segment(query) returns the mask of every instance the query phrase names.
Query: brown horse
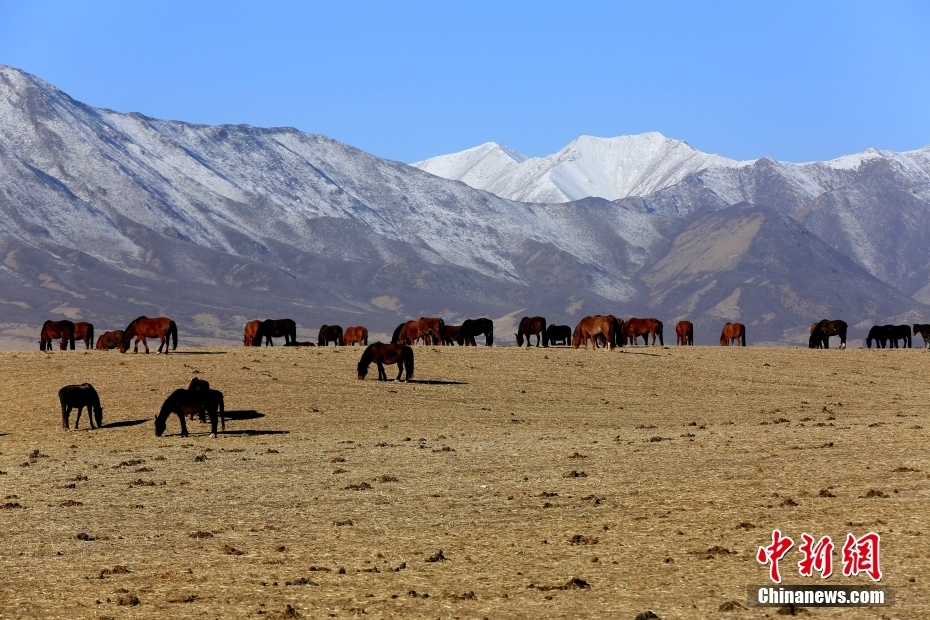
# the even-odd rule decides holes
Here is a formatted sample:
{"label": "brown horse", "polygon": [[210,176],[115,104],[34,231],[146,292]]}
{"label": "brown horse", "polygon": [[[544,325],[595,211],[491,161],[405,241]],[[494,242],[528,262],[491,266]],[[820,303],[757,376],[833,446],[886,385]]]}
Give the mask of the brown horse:
{"label": "brown horse", "polygon": [[913,324],[913,335],[915,336],[921,334],[925,342],[925,348],[930,349],[930,324]]}
{"label": "brown horse", "polygon": [[142,315],[131,322],[124,331],[120,342],[119,353],[125,353],[129,348],[131,339],[135,337],[134,353],[138,353],[138,345],[141,339],[145,349],[145,354],[149,353],[146,338],[160,338],[159,354],[164,346],[165,355],[169,353],[169,338],[173,340],[173,349],[177,349],[177,328],[174,321],[166,317],[149,318]]}
{"label": "brown horse", "polygon": [[475,336],[483,334],[485,336],[486,346],[492,346],[494,338],[493,329],[493,321],[487,318],[481,318],[477,319],[469,319],[464,321],[461,327],[457,341],[460,346],[476,346]]}
{"label": "brown horse", "polygon": [[428,333],[429,337],[424,339],[424,344],[442,345],[442,335],[445,324],[443,318],[433,317],[421,317],[418,321],[418,326],[421,334]]}
{"label": "brown horse", "polygon": [[85,345],[85,349],[89,349],[94,343],[94,328],[92,324],[87,322],[79,322],[74,324],[74,334],[75,340],[79,340],[83,341]]}
{"label": "brown horse", "polygon": [[[260,335],[264,337],[266,346],[273,346],[273,337],[285,337],[285,344],[291,341],[296,341],[296,322],[290,319],[282,319],[276,320],[266,319],[261,326]],[[261,346],[261,337],[257,342],[253,340],[253,346]]]}
{"label": "brown horse", "polygon": [[368,346],[368,330],[363,326],[355,326],[346,328],[344,336],[344,341],[346,346],[352,346],[357,343],[360,346]]}
{"label": "brown horse", "polygon": [[247,347],[254,346],[261,346],[262,334],[261,329],[262,325],[262,321],[257,319],[247,322],[244,326],[244,332],[243,345]]}
{"label": "brown horse", "polygon": [[43,325],[40,334],[40,351],[51,351],[52,339],[61,338],[60,350],[66,350],[70,342],[71,351],[75,349],[74,323],[68,320],[56,321],[47,320]]}
{"label": "brown horse", "polygon": [[574,331],[572,345],[576,350],[583,343],[586,350],[589,337],[596,349],[597,336],[601,336],[605,339],[606,345],[606,349],[609,351],[616,340],[615,330],[616,320],[613,316],[595,315],[582,318]]}
{"label": "brown horse", "polygon": [[345,344],[342,327],[337,325],[324,325],[319,329],[318,340],[318,346],[323,347],[328,346],[329,342],[333,342],[335,346],[342,346]]}
{"label": "brown horse", "polygon": [[454,346],[460,339],[461,326],[444,325],[442,336],[442,344],[445,346]]}
{"label": "brown horse", "polygon": [[103,334],[97,339],[96,346],[96,350],[106,350],[118,348],[123,335],[123,330],[117,330],[113,331],[108,331]]}
{"label": "brown horse", "polygon": [[738,346],[746,346],[745,326],[741,323],[726,323],[723,328],[720,338],[720,342],[721,346],[728,346],[735,343]]}
{"label": "brown horse", "polygon": [[398,374],[395,381],[401,381],[402,375],[406,369],[406,381],[410,381],[414,374],[414,357],[412,347],[402,344],[384,344],[379,341],[368,346],[363,353],[357,367],[358,380],[364,380],[367,375],[369,366],[374,361],[378,366],[378,381],[387,381],[387,377],[383,364],[398,364]]}
{"label": "brown horse", "polygon": [[408,321],[401,327],[394,344],[416,344],[418,340],[422,339],[424,345],[437,344],[441,343],[441,339],[442,329],[445,325],[443,319],[422,319]]}
{"label": "brown horse", "polygon": [[824,319],[812,325],[809,342],[809,348],[829,348],[829,337],[835,335],[840,337],[840,349],[846,349],[847,322],[840,320],[828,320]]}
{"label": "brown horse", "polygon": [[693,323],[689,321],[683,320],[676,323],[676,335],[677,345],[682,346],[693,346]]}
{"label": "brown horse", "polygon": [[530,347],[530,337],[534,335],[537,337],[536,347],[540,347],[540,340],[542,343],[542,348],[548,348],[548,342],[546,339],[546,319],[537,315],[536,317],[523,317],[520,322],[516,336],[518,347],[522,347],[525,337],[527,349]]}
{"label": "brown horse", "polygon": [[663,323],[655,318],[649,318],[641,319],[633,317],[626,322],[624,333],[631,344],[638,344],[638,337],[642,336],[644,339],[644,345],[649,345],[648,336],[652,335],[652,345],[655,346],[657,336],[660,345],[664,346],[663,333]]}

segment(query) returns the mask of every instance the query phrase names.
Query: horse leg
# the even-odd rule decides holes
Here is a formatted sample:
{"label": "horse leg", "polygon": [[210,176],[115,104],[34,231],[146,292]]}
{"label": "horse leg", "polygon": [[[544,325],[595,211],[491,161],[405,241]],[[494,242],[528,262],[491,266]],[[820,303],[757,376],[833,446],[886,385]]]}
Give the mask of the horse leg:
{"label": "horse leg", "polygon": [[398,374],[395,380],[395,382],[401,382],[401,377],[405,369],[405,365],[404,364],[403,359],[398,359],[397,365],[398,367]]}
{"label": "horse leg", "polygon": [[62,404],[62,425],[64,430],[69,430],[69,415],[72,408],[70,405],[66,405]]}
{"label": "horse leg", "polygon": [[387,381],[387,377],[386,372],[384,368],[383,361],[379,361],[376,362],[378,369],[378,381]]}
{"label": "horse leg", "polygon": [[180,421],[181,429],[181,436],[186,437],[189,435],[186,424],[184,415],[183,414],[183,409],[179,409],[177,413]]}
{"label": "horse leg", "polygon": [[218,417],[216,409],[212,406],[209,413],[211,425],[211,438],[218,438],[217,428],[218,424]]}

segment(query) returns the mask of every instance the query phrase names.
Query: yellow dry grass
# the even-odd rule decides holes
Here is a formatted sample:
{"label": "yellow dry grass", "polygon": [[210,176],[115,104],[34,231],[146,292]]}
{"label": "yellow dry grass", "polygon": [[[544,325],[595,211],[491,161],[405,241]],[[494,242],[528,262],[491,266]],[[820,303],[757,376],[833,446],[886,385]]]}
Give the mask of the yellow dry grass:
{"label": "yellow dry grass", "polygon": [[[416,348],[416,379],[432,383],[397,384],[355,379],[359,349],[278,349],[181,350],[168,356],[72,352],[0,354],[3,402],[0,426],[0,507],[0,611],[1,617],[287,617],[291,610],[303,617],[630,617],[650,609],[661,618],[774,618],[772,607],[719,611],[730,600],[746,606],[746,585],[766,583],[768,570],[754,560],[776,527],[799,542],[802,531],[836,541],[834,585],[869,581],[841,577],[839,548],[847,533],[880,532],[884,584],[897,587],[896,606],[855,611],[812,608],[809,618],[928,617],[928,482],[926,388],[930,357],[925,351],[820,351],[754,348],[629,348],[619,351]],[[196,420],[189,438],[179,437],[176,417],[169,421],[168,436],[156,439],[152,420],[165,396],[196,374],[224,392],[228,409],[240,412],[217,440]],[[103,400],[105,429],[62,432],[56,392],[61,385],[89,381]],[[821,583],[797,575],[797,545],[781,564],[787,583]],[[588,588],[554,589],[576,578],[591,584]]]}

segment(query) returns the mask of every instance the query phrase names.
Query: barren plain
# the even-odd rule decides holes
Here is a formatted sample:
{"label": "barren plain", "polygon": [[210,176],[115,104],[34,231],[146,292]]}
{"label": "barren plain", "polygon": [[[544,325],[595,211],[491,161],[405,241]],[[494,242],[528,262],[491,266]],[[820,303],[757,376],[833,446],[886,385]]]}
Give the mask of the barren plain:
{"label": "barren plain", "polygon": [[[896,605],[861,610],[814,608],[795,611],[811,618],[930,618],[930,541],[927,394],[930,354],[922,350],[827,350],[701,347],[606,350],[416,347],[415,382],[397,383],[355,378],[360,349],[272,348],[182,349],[165,356],[92,351],[0,353],[3,406],[0,424],[0,617],[125,618],[246,617],[629,618],[650,610],[660,618],[778,618],[778,609],[747,606],[746,585],[767,583],[768,571],[754,557],[776,527],[797,542],[781,564],[786,583],[870,584],[868,577],[842,577],[839,551],[846,534],[880,533],[882,584],[896,587]],[[191,421],[191,437],[182,438],[174,416],[164,437],[155,437],[153,418],[171,390],[186,386],[195,375],[223,391],[231,420],[218,439],[210,438],[207,425]],[[104,428],[63,431],[56,391],[63,385],[88,381],[97,388],[104,406]],[[800,578],[796,566],[801,532],[831,536],[837,545],[831,579]]]}

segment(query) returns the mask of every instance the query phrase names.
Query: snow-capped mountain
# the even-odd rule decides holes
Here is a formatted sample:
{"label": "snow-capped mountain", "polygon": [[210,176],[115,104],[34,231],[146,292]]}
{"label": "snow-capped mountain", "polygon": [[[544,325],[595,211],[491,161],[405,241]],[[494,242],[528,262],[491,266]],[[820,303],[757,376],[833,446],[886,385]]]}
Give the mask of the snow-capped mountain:
{"label": "snow-capped mountain", "polygon": [[[853,322],[921,314],[924,307],[875,277],[777,210],[763,210],[766,225],[738,227],[746,249],[736,260],[710,261],[700,275],[717,283],[702,292],[700,304],[685,303],[695,294],[685,283],[648,271],[667,256],[665,273],[691,254],[674,250],[703,217],[668,205],[721,199],[699,188],[700,175],[723,169],[738,170],[753,182],[763,178],[761,163],[707,167],[717,159],[656,135],[615,140],[599,152],[580,139],[549,176],[568,190],[591,159],[621,152],[634,171],[620,180],[584,178],[627,194],[644,191],[636,204],[593,197],[558,204],[515,202],[399,162],[381,159],[331,139],[286,128],[263,129],[244,125],[205,126],[89,107],[34,76],[7,66],[0,71],[0,340],[32,341],[45,318],[93,320],[99,330],[121,328],[139,314],[168,315],[177,320],[184,340],[236,342],[245,319],[289,316],[297,321],[306,340],[321,323],[365,324],[376,333],[389,333],[400,319],[439,314],[452,323],[479,315],[497,319],[503,335],[522,314],[541,314],[558,323],[571,323],[586,313],[656,315],[669,319],[685,315],[711,330],[697,341],[713,341],[720,305],[739,289],[738,302],[723,305],[755,329],[755,341],[796,342],[796,328],[812,321],[805,308],[842,313]],[[831,274],[841,294],[797,273],[794,262],[775,268],[779,231],[788,230],[810,248],[808,265]],[[502,166],[526,166],[519,154],[489,144],[461,158],[457,166],[479,176]],[[766,268],[757,286],[713,275],[736,269],[740,276]],[[829,208],[807,217],[826,227],[842,205],[839,195]],[[728,217],[745,219],[740,207],[715,204]],[[764,318],[749,316],[762,302],[776,304]],[[751,190],[736,184],[734,196]],[[772,286],[792,294],[771,295]]]}
{"label": "snow-capped mountain", "polygon": [[539,158],[528,158],[499,144],[489,143],[457,153],[430,158],[412,165],[435,175],[462,182],[510,200],[543,203],[560,203],[591,197],[599,197],[611,200],[647,194],[676,184],[689,175],[709,167],[726,166],[739,166],[740,162],[697,151],[684,142],[667,138],[655,132],[638,135],[604,138],[581,136],[554,154]]}

